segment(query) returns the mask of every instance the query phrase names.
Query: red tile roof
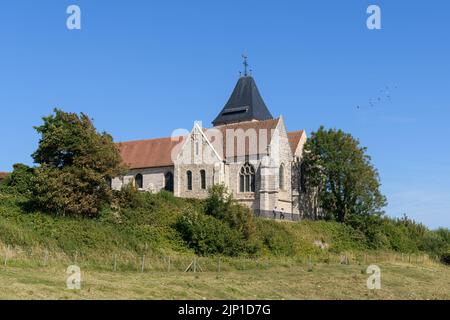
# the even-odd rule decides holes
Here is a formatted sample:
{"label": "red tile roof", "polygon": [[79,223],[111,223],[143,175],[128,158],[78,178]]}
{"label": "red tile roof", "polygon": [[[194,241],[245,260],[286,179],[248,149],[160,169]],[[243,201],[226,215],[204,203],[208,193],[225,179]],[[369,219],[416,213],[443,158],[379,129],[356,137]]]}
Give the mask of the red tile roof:
{"label": "red tile roof", "polygon": [[0,172],[0,180],[2,180],[6,178],[6,176],[10,173],[4,172]]}
{"label": "red tile roof", "polygon": [[[175,138],[168,137],[164,138],[133,141],[117,143],[124,162],[132,169],[139,169],[156,167],[173,166],[172,151],[175,146],[182,142],[183,137],[177,137]],[[261,134],[267,134],[267,146],[271,141],[273,131],[277,127],[279,119],[272,119],[264,121],[252,121],[220,126],[213,128],[221,131],[223,138],[223,154],[218,150],[220,156],[226,155],[227,137],[227,130],[234,130],[241,129],[245,132],[250,129],[254,129],[257,134],[258,146],[262,137]],[[245,139],[245,150],[238,150],[237,138],[235,136],[234,151],[234,155],[241,156],[247,154],[255,155],[255,152],[250,152],[255,150],[260,154],[264,154],[267,150],[258,150],[259,147],[255,149],[249,147],[250,139]],[[288,132],[289,141],[292,150],[295,151],[299,143],[304,131]],[[207,134],[208,129],[204,127],[203,131]],[[212,141],[213,146],[218,146]],[[265,131],[260,130],[265,129]]]}
{"label": "red tile roof", "polygon": [[291,148],[292,152],[295,153],[302,136],[305,132],[304,130],[298,130],[300,131],[289,132],[288,135],[289,141]]}
{"label": "red tile roof", "polygon": [[172,150],[177,144],[181,142],[182,137],[171,138],[170,136],[166,138],[162,138],[154,139],[123,142],[117,144],[121,153],[123,161],[132,169],[138,169],[154,167],[173,166],[172,154]]}

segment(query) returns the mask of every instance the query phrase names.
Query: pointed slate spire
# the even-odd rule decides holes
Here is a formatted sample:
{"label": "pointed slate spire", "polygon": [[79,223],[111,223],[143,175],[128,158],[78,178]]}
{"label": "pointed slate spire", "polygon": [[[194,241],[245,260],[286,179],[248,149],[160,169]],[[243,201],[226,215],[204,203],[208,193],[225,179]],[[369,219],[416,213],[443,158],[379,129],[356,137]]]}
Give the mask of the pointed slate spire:
{"label": "pointed slate spire", "polygon": [[255,81],[252,76],[244,76],[239,79],[235,87],[231,96],[221,112],[219,114],[213,122],[213,126],[217,126],[232,123],[255,120],[268,120],[273,118],[262,98],[256,85]]}

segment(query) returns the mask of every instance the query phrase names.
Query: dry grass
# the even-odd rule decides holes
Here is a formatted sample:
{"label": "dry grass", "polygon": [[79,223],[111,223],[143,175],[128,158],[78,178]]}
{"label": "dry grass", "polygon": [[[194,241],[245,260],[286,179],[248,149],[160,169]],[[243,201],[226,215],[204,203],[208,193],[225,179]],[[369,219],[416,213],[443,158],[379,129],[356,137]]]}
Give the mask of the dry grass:
{"label": "dry grass", "polygon": [[301,264],[273,264],[267,269],[256,269],[236,271],[194,273],[150,271],[143,273],[135,272],[123,272],[101,271],[93,269],[82,270],[82,289],[74,291],[66,288],[66,271],[64,266],[33,267],[1,266],[0,271],[0,299],[445,299],[450,300],[450,268],[434,263],[412,264],[397,262],[385,262],[379,264],[382,274],[382,289],[377,291],[369,291],[366,286],[367,273],[365,274],[366,265],[316,264],[312,266]]}

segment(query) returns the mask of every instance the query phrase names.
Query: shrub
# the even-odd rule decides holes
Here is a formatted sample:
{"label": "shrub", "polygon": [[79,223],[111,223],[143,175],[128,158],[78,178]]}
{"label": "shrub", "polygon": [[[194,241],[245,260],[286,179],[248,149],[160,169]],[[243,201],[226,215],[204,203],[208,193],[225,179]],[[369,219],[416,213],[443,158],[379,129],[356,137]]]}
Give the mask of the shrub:
{"label": "shrub", "polygon": [[113,191],[113,196],[116,203],[119,207],[124,208],[137,208],[143,205],[142,199],[139,194],[139,192],[136,188],[132,183],[128,183],[123,186],[120,190],[117,190]]}
{"label": "shrub", "polygon": [[441,258],[441,262],[447,265],[450,265],[450,250],[448,250],[448,251],[442,254],[440,260]]}
{"label": "shrub", "polygon": [[198,254],[204,255],[219,254],[234,256],[244,251],[244,240],[237,230],[233,230],[225,223],[211,216],[205,215],[201,213],[193,211],[187,211],[178,220],[175,226],[178,231],[186,243]]}
{"label": "shrub", "polygon": [[233,204],[232,196],[228,192],[226,186],[222,184],[218,185],[213,185],[208,191],[208,197],[205,202],[205,213],[214,217],[221,220],[224,220],[227,212],[228,212]]}
{"label": "shrub", "polygon": [[28,196],[32,191],[32,185],[33,187],[32,181],[34,174],[34,169],[26,165],[22,164],[14,164],[13,168],[13,172],[6,177],[1,186],[2,189],[9,192],[12,192]]}
{"label": "shrub", "polygon": [[256,229],[255,225],[253,212],[248,208],[236,202],[229,193],[227,189],[224,185],[215,185],[209,189],[209,195],[205,202],[205,213],[227,223],[232,229],[237,231],[242,234],[245,239],[248,240],[254,235]]}
{"label": "shrub", "polygon": [[236,230],[243,235],[243,237],[247,240],[251,239],[255,233],[256,227],[254,221],[254,215],[250,209],[242,205],[236,204],[232,204],[229,208],[225,214],[224,220],[228,223],[231,228]]}

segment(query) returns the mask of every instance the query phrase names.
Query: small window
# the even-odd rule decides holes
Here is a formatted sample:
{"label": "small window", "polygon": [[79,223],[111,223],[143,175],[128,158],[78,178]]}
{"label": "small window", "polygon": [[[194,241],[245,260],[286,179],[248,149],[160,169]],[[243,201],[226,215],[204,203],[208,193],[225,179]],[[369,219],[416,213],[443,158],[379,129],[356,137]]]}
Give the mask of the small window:
{"label": "small window", "polygon": [[136,188],[141,189],[143,189],[143,178],[142,173],[141,175],[140,173],[135,176],[135,184]]}
{"label": "small window", "polygon": [[192,190],[192,173],[191,171],[187,171],[187,190]]}
{"label": "small window", "polygon": [[204,189],[202,190],[206,189],[206,172],[205,170],[201,170],[200,172],[201,180],[201,189]]}

